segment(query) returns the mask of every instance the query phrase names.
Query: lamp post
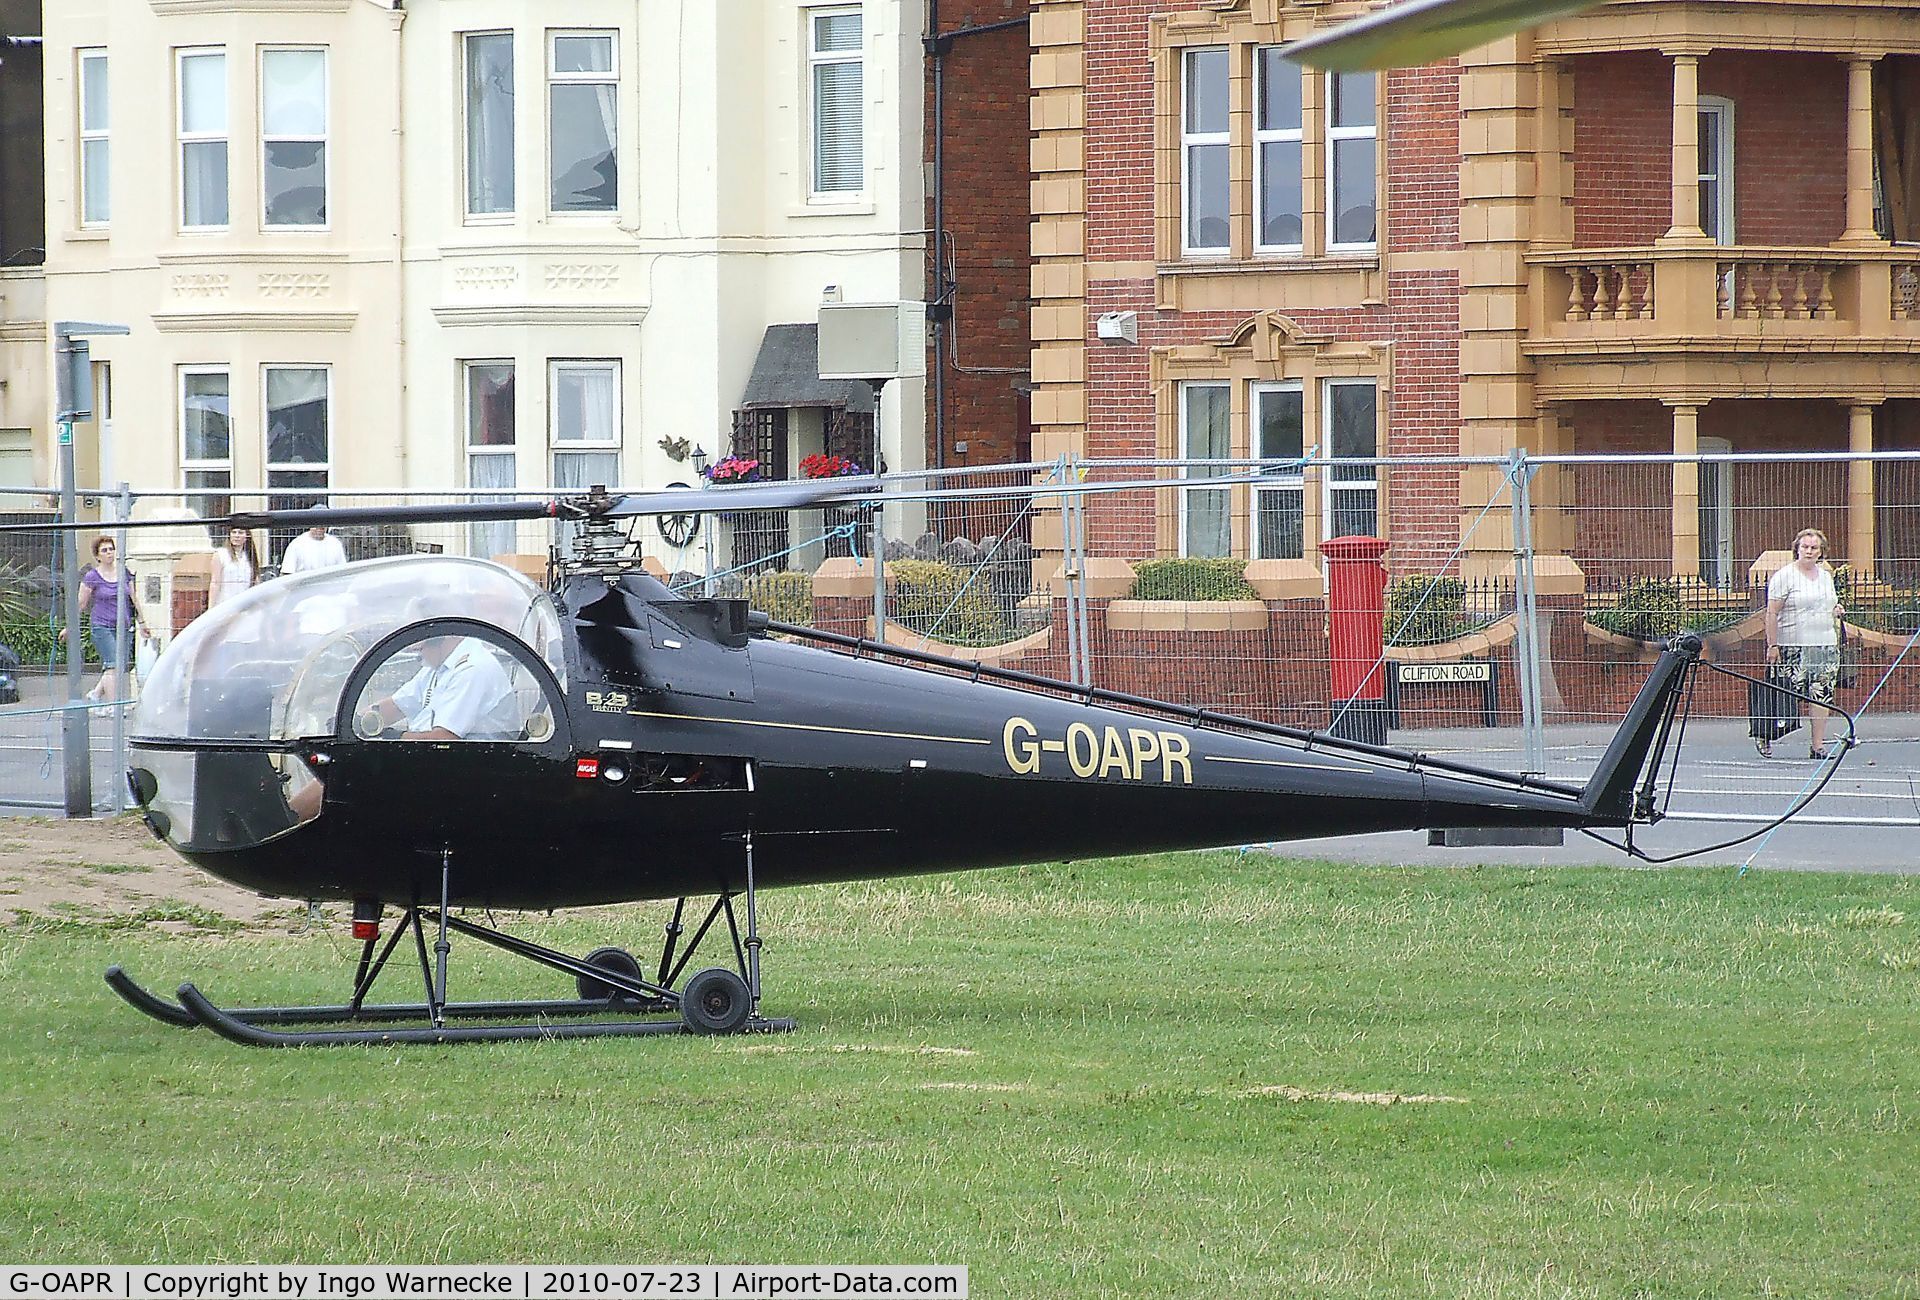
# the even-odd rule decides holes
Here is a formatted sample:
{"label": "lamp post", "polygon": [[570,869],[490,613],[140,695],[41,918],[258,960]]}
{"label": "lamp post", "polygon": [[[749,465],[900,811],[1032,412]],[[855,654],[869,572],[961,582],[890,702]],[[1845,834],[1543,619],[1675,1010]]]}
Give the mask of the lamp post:
{"label": "lamp post", "polygon": [[[67,703],[63,713],[64,806],[67,817],[82,818],[92,815],[90,721],[87,709],[80,704],[80,684],[85,663],[78,617],[78,532],[70,528],[62,534],[63,597],[65,604],[67,679]],[[89,337],[130,334],[129,326],[75,321],[59,321],[54,323],[56,395],[62,520],[70,524],[77,520],[75,451],[73,445],[73,422],[93,416]]]}

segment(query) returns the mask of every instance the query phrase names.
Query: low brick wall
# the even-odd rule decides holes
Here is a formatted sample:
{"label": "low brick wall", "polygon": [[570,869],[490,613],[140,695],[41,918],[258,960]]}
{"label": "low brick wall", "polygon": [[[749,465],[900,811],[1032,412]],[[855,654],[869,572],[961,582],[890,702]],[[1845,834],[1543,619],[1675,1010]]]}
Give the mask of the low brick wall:
{"label": "low brick wall", "polygon": [[[1140,602],[1087,599],[1093,682],[1107,689],[1294,726],[1323,728],[1331,715],[1326,603],[1319,599],[1266,600],[1266,619],[1259,625],[1199,631],[1185,625],[1203,620],[1180,611],[1141,611]],[[1607,634],[1587,623],[1581,596],[1542,596],[1537,600],[1545,627],[1541,690],[1549,722],[1617,722],[1645,683],[1660,646]],[[1517,725],[1521,713],[1514,636],[1496,628],[1447,644],[1397,655],[1408,662],[1488,659],[1493,663],[1499,725]],[[1400,729],[1483,726],[1485,691],[1480,683],[1448,683],[1401,690]],[[997,660],[1001,666],[1063,680],[1070,676],[1066,600],[1056,597],[1046,643]],[[1860,684],[1840,695],[1840,707],[1857,710],[1899,654],[1907,638],[1868,633],[1857,637]],[[1709,639],[1708,659],[1756,676],[1764,671],[1764,645],[1755,623]],[[871,596],[815,596],[815,625],[854,637],[870,633]],[[1692,705],[1694,716],[1743,717],[1746,711],[1746,684],[1712,673],[1700,676]],[[1920,711],[1920,660],[1912,654],[1874,701],[1875,712]],[[1210,622],[1249,622],[1242,613]],[[1143,625],[1167,625],[1172,630],[1143,630]]]}

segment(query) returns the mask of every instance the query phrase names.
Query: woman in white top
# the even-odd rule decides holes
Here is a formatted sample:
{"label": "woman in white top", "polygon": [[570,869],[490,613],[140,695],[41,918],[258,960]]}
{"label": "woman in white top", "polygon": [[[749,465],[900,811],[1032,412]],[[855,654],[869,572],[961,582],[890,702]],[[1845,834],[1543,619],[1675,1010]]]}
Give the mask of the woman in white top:
{"label": "woman in white top", "polygon": [[217,606],[249,589],[257,580],[259,567],[252,537],[248,529],[231,528],[225,544],[215,549],[208,607]]}
{"label": "woman in white top", "polygon": [[[1765,626],[1769,677],[1818,702],[1807,706],[1810,731],[1810,758],[1824,758],[1826,721],[1838,679],[1838,630],[1845,611],[1839,605],[1831,574],[1822,563],[1827,539],[1819,529],[1802,529],[1794,538],[1794,561],[1774,574],[1768,584]],[[1755,744],[1762,757],[1772,757],[1770,743],[1758,738]]]}

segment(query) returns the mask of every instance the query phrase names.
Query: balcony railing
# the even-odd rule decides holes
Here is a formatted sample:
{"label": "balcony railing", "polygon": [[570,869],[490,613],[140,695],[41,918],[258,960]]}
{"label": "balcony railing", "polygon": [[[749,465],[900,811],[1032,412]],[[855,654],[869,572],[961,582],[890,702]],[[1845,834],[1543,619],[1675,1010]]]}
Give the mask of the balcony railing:
{"label": "balcony railing", "polygon": [[1608,339],[1852,338],[1871,351],[1875,339],[1920,336],[1920,255],[1910,248],[1747,247],[1710,245],[1546,251],[1531,253],[1534,340],[1588,341],[1604,345]]}

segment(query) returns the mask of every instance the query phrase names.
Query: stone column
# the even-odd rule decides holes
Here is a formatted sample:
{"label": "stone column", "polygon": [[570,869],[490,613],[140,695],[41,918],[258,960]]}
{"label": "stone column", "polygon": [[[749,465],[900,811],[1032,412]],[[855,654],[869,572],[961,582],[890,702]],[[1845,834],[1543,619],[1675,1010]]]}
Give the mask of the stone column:
{"label": "stone column", "polygon": [[1673,58],[1674,101],[1672,141],[1672,225],[1663,238],[1668,241],[1706,243],[1708,238],[1700,223],[1699,200],[1698,113],[1698,55],[1693,53],[1674,53]]}
{"label": "stone column", "polygon": [[[1673,533],[1672,572],[1677,577],[1698,578],[1700,570],[1699,502],[1699,464],[1691,461],[1674,463],[1673,470],[1672,529]],[[1673,451],[1676,456],[1690,456],[1698,453],[1698,417],[1701,406],[1693,404],[1672,404],[1673,420]]]}
{"label": "stone column", "polygon": [[1873,109],[1872,82],[1875,57],[1855,57],[1848,61],[1846,228],[1840,238],[1845,243],[1877,242],[1879,238],[1873,227]]}
{"label": "stone column", "polygon": [[[1875,545],[1875,467],[1872,461],[1856,460],[1849,463],[1849,481],[1847,507],[1847,531],[1845,559],[1856,577],[1864,578],[1872,574],[1876,566]],[[1874,451],[1874,403],[1855,403],[1848,406],[1849,424],[1849,452],[1856,456],[1866,456]]]}

